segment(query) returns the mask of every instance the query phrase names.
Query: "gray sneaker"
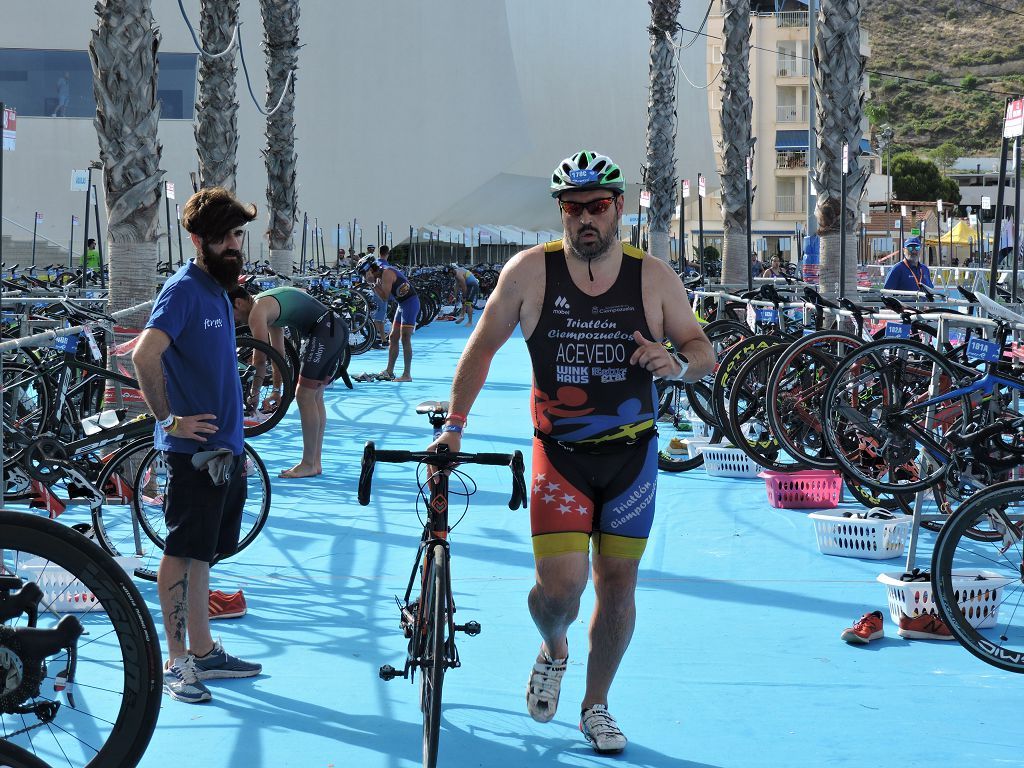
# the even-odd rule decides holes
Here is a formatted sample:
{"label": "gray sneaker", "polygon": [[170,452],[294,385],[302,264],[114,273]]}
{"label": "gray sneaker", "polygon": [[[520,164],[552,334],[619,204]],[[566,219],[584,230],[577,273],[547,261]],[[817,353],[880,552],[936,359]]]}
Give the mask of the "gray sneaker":
{"label": "gray sneaker", "polygon": [[528,711],[532,718],[539,722],[549,722],[555,715],[558,704],[561,680],[566,670],[567,659],[553,659],[548,655],[547,651],[542,649],[543,661],[534,663],[527,689],[527,705]]}
{"label": "gray sneaker", "polygon": [[596,751],[603,754],[622,752],[627,744],[627,740],[608,711],[605,705],[597,704],[583,711],[581,715],[580,730]]}
{"label": "gray sneaker", "polygon": [[211,651],[204,656],[194,658],[199,680],[254,677],[262,672],[262,664],[244,661],[228,654],[224,650],[220,641],[218,640]]}
{"label": "gray sneaker", "polygon": [[196,667],[196,658],[190,654],[186,656],[175,658],[170,667],[164,670],[164,691],[174,699],[188,703],[200,703],[209,701],[213,698],[206,686],[200,681]]}

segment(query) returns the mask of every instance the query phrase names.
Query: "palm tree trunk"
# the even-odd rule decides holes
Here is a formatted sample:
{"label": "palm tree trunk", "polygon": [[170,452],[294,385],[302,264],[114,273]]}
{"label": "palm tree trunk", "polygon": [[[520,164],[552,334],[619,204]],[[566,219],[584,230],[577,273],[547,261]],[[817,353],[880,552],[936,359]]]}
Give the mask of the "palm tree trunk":
{"label": "palm tree trunk", "polygon": [[[97,106],[95,120],[106,200],[110,286],[108,311],[117,311],[154,298],[160,233],[160,212],[163,172],[159,167],[162,150],[157,130],[160,111],[157,96],[157,53],[160,37],[153,20],[149,0],[98,0],[96,4],[98,23],[91,36],[89,52],[94,74],[94,93]],[[149,312],[142,312],[123,321],[129,327],[142,327]]]}
{"label": "palm tree trunk", "polygon": [[[159,166],[162,150],[157,131],[160,111],[157,96],[159,34],[153,22],[149,0],[98,0],[95,7],[98,20],[88,47],[94,75],[94,92],[97,108],[94,120],[102,165],[107,215],[107,247],[109,274],[108,313],[125,309],[153,299],[156,288],[161,234],[160,215],[163,173]],[[150,311],[143,310],[121,318],[114,337],[115,346],[131,340],[145,324]],[[146,412],[145,404],[137,400],[125,403],[132,414]],[[129,356],[121,361],[134,373]],[[117,362],[112,355],[107,364],[114,368]]]}
{"label": "palm tree trunk", "polygon": [[293,233],[297,218],[296,166],[294,110],[295,92],[295,74],[289,79],[288,75],[297,69],[299,38],[298,32],[299,0],[260,0],[264,26],[264,43],[267,55],[267,111],[272,110],[282,98],[282,89],[287,88],[279,108],[268,117],[266,131],[267,145],[264,151],[268,178],[267,192],[269,219],[268,231],[271,263],[274,270],[285,275],[292,274]]}
{"label": "palm tree trunk", "polygon": [[[838,293],[841,282],[847,294],[855,295],[857,287],[857,240],[855,236],[860,205],[870,168],[859,164],[864,98],[863,83],[864,61],[860,51],[860,0],[821,0],[817,21],[814,55],[815,87],[818,94],[815,131],[817,150],[813,181],[818,191],[816,210],[817,229],[821,240],[820,285],[825,292]],[[840,274],[840,216],[845,217],[847,237],[845,274]],[[849,145],[849,157],[846,200],[841,196],[843,143]]]}
{"label": "palm tree trunk", "polygon": [[648,0],[651,9],[650,88],[648,111],[646,188],[651,191],[651,204],[648,210],[649,222],[649,251],[651,255],[665,261],[670,259],[670,224],[676,201],[675,149],[676,135],[676,64],[673,38],[678,27],[677,19],[680,11],[681,0]]}
{"label": "palm tree trunk", "polygon": [[720,120],[722,141],[721,202],[723,221],[722,283],[746,283],[750,255],[747,250],[747,232],[749,224],[746,211],[746,164],[753,148],[752,131],[752,103],[749,78],[750,24],[750,0],[723,0],[722,101]]}
{"label": "palm tree trunk", "polygon": [[[236,186],[238,138],[236,84],[237,68],[234,51],[218,57],[201,56],[199,66],[199,96],[197,104],[197,118],[194,130],[199,162],[200,187],[222,186],[234,192]],[[238,19],[239,0],[203,0],[200,13],[201,40],[203,49],[212,53],[222,53],[232,38]]]}

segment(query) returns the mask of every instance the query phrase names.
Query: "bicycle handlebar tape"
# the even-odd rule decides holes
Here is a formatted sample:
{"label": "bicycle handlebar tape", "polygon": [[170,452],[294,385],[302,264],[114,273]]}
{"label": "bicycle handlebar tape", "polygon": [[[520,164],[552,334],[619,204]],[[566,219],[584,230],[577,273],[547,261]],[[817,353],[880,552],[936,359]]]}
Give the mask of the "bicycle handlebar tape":
{"label": "bicycle handlebar tape", "polygon": [[374,443],[368,440],[364,447],[358,486],[357,497],[360,505],[365,506],[369,504],[373,472],[375,463],[375,456]]}

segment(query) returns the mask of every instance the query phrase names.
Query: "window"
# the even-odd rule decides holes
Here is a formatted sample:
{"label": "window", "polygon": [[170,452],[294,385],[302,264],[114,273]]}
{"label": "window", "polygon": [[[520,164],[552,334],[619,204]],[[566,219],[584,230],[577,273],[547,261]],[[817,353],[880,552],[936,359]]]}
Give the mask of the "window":
{"label": "window", "polygon": [[[38,117],[69,117],[92,118],[95,113],[92,66],[86,51],[71,51],[15,49],[0,49],[0,100],[17,110],[19,116]],[[158,97],[161,104],[161,119],[193,119],[196,90],[197,54],[171,53],[158,53]]]}
{"label": "window", "polygon": [[711,63],[716,65],[722,63],[722,47],[717,45],[712,45],[711,50]]}

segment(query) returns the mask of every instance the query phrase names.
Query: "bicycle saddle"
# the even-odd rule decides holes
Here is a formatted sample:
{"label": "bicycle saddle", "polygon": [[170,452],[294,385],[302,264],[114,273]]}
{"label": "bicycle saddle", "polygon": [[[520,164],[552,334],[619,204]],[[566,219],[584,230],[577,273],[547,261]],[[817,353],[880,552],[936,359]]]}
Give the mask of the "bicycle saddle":
{"label": "bicycle saddle", "polygon": [[447,414],[449,407],[449,401],[426,401],[416,405],[416,413],[421,414]]}

